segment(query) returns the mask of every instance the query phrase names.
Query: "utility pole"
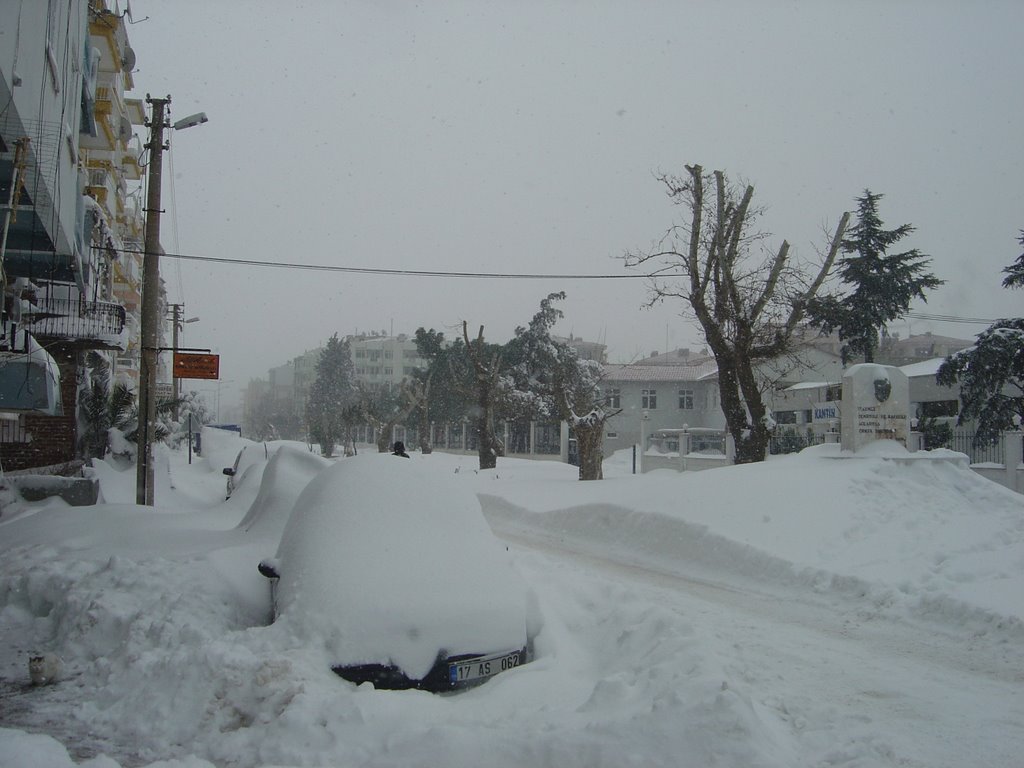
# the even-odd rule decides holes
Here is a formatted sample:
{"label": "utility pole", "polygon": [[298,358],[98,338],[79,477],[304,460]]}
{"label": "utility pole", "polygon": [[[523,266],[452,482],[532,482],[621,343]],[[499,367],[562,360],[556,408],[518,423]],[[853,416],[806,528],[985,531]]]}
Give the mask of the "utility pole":
{"label": "utility pole", "polygon": [[166,110],[171,101],[171,96],[153,99],[147,95],[146,101],[152,105],[150,142],[146,146],[150,151],[144,251],[141,326],[142,351],[140,371],[137,476],[136,503],[153,506],[154,500],[154,471],[152,449],[156,436],[156,385],[158,358],[158,336],[160,279],[159,274],[162,154],[170,146],[164,142],[164,129],[170,127],[179,130],[208,122],[206,114],[202,112],[191,115],[168,126]]}
{"label": "utility pole", "polygon": [[150,141],[146,146],[150,151],[144,248],[141,329],[142,350],[140,372],[136,504],[153,506],[154,501],[154,472],[152,446],[156,431],[156,386],[158,351],[159,265],[162,165],[162,153],[167,148],[163,136],[166,125],[165,110],[171,99],[169,95],[164,99],[146,97],[152,108]]}

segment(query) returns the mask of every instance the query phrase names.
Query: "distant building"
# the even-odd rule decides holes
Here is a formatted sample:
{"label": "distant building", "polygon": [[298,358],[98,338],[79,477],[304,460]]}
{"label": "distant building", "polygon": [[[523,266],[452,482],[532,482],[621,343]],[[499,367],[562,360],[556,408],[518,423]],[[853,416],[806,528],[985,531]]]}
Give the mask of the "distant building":
{"label": "distant building", "polygon": [[642,435],[649,435],[659,429],[689,427],[724,428],[724,415],[720,407],[716,365],[713,359],[705,357],[683,365],[653,364],[605,365],[601,386],[609,408],[622,411],[607,422],[604,443],[605,456],[640,443]]}
{"label": "distant building", "polygon": [[586,341],[581,338],[571,335],[568,337],[553,336],[554,340],[565,344],[574,350],[580,360],[591,360],[601,363],[605,363],[607,358],[606,353],[607,347],[603,343]]}
{"label": "distant building", "polygon": [[415,370],[426,367],[427,361],[418,354],[414,338],[403,334],[395,336],[368,334],[360,334],[346,337],[349,343],[357,380],[371,388],[400,386],[402,381],[410,378]]}
{"label": "distant building", "polygon": [[[310,389],[316,378],[316,367],[324,347],[318,347],[268,371],[268,380],[252,380],[243,396],[243,425],[245,434],[260,437],[277,437],[289,439],[306,439],[305,406]],[[413,338],[404,334],[393,336],[371,333],[350,335],[344,338],[348,343],[354,367],[356,381],[371,389],[383,387],[400,387],[403,381],[410,378],[415,370],[426,366],[426,360],[419,355]]]}
{"label": "distant building", "polygon": [[904,339],[900,338],[899,334],[883,337],[876,361],[888,365],[903,366],[938,358],[943,358],[974,345],[974,341],[951,337],[942,336],[927,332],[923,334],[911,335]]}

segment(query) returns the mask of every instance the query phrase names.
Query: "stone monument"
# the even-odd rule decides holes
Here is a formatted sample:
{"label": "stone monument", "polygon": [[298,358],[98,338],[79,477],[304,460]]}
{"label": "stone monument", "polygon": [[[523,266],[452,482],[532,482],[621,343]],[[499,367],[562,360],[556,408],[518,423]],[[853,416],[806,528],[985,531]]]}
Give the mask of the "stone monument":
{"label": "stone monument", "polygon": [[909,382],[905,374],[895,367],[869,363],[852,365],[844,373],[842,383],[841,445],[842,451],[854,452],[868,444],[878,440],[893,440],[907,447],[910,422]]}

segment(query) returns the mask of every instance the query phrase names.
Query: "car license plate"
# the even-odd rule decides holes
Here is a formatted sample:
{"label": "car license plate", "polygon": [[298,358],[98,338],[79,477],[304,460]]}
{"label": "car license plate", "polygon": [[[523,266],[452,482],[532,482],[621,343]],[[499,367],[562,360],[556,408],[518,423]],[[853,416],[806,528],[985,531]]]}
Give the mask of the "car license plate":
{"label": "car license plate", "polygon": [[485,678],[517,666],[521,663],[521,650],[454,662],[449,665],[449,681],[453,684],[461,682]]}

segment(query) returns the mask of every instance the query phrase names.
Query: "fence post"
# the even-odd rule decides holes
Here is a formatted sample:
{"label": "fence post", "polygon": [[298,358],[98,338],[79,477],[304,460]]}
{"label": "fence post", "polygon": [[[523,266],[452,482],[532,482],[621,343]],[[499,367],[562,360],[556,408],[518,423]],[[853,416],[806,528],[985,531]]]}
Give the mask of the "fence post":
{"label": "fence post", "polygon": [[908,433],[907,446],[907,450],[910,452],[917,452],[923,449],[923,433],[914,430],[912,430]]}
{"label": "fence post", "polygon": [[1021,465],[1024,464],[1024,442],[1021,431],[1019,429],[1011,431],[1002,432],[1004,465],[1006,473],[1006,486],[1020,493],[1024,493],[1024,481],[1022,475]]}

